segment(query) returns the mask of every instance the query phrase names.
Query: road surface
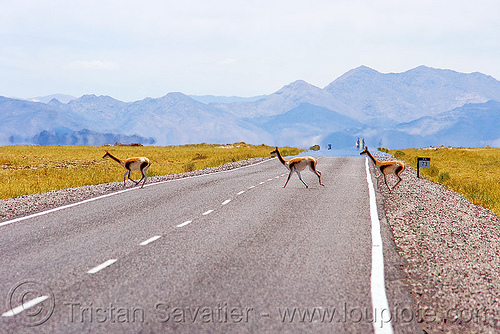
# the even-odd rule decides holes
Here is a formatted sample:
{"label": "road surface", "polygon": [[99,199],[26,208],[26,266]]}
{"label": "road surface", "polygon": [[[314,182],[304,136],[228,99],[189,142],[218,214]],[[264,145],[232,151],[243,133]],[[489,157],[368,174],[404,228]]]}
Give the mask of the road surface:
{"label": "road surface", "polygon": [[[236,170],[149,185],[0,227],[0,298],[0,333],[228,333],[372,333],[375,327],[388,327],[383,314],[377,314],[374,325],[371,288],[372,256],[372,239],[369,192],[364,159],[321,157],[318,164],[325,187],[320,186],[315,175],[306,170],[302,174],[307,190],[294,174],[287,187],[283,188],[288,172],[276,159]],[[399,303],[391,300],[393,294],[389,293],[390,305]]]}

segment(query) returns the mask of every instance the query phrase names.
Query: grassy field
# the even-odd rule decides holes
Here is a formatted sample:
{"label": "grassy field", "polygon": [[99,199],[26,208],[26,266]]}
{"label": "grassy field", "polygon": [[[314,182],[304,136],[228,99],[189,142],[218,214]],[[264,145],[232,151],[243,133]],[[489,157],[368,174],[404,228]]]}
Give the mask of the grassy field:
{"label": "grassy field", "polygon": [[[54,146],[33,146],[29,145],[15,146],[0,146],[0,199],[8,198],[66,188],[118,181],[122,181],[125,170],[117,163],[109,159],[101,159],[107,149],[120,159],[137,156],[145,156],[149,158],[152,164],[148,171],[148,176],[163,175],[191,171],[208,167],[212,167],[249,158],[270,156],[273,147],[262,145],[256,146],[243,143],[236,143],[229,145],[210,145],[206,144],[158,147],[153,146],[137,147],[126,147]],[[302,151],[298,149],[286,147],[281,149],[283,155],[296,155]],[[136,179],[140,178],[140,172],[133,172],[131,177]]]}
{"label": "grassy field", "polygon": [[416,168],[417,157],[427,157],[431,158],[431,168],[420,168],[420,174],[430,180],[438,182],[463,195],[475,204],[483,206],[491,210],[500,216],[500,148],[485,147],[483,148],[458,148],[437,147],[433,148],[394,150],[387,150],[388,153]]}

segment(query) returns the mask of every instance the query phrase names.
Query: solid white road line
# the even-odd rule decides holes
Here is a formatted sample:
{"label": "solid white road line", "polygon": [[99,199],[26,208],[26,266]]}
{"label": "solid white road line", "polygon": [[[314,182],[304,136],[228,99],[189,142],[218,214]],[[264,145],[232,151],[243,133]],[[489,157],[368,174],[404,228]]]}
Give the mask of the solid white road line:
{"label": "solid white road line", "polygon": [[49,298],[49,296],[40,296],[30,301],[26,302],[21,305],[14,308],[2,314],[3,317],[10,317],[18,314],[42,302]]}
{"label": "solid white road line", "polygon": [[201,215],[207,215],[213,212],[215,210],[209,210],[205,212]]}
{"label": "solid white road line", "polygon": [[223,202],[222,203],[221,205],[225,205],[231,202],[231,199],[228,199]]}
{"label": "solid white road line", "polygon": [[179,228],[187,225],[193,222],[191,221],[193,220],[189,220],[187,221],[186,221],[176,226],[177,227]]}
{"label": "solid white road line", "polygon": [[108,194],[84,200],[83,201],[70,204],[55,208],[44,211],[26,216],[14,219],[0,223],[0,227],[21,221],[47,214],[68,208],[76,206],[82,204],[94,201],[111,196],[129,191],[136,189],[137,188],[129,188],[127,189]]}
{"label": "solid white road line", "polygon": [[[129,191],[141,189],[137,187],[129,188],[123,190],[100,196],[88,199],[78,202],[51,209],[33,214],[26,216],[17,218],[0,223],[0,227],[22,221],[32,218],[48,214],[54,212],[69,208],[86,203],[94,201],[119,194]],[[217,172],[198,175],[192,176],[176,179],[157,182],[144,185],[144,188],[165,183],[171,182],[182,181],[188,179],[202,177],[222,173],[226,173],[234,171],[241,169],[259,165],[269,161],[273,161],[275,159],[268,159],[257,163],[236,168]]]}
{"label": "solid white road line", "polygon": [[89,270],[87,273],[93,274],[96,273],[101,270],[109,266],[118,260],[116,259],[110,259],[99,265]]}
{"label": "solid white road line", "polygon": [[384,269],[383,246],[378,215],[375,192],[369,168],[368,158],[366,158],[366,168],[367,180],[369,191],[370,209],[370,213],[372,225],[372,259],[371,282],[371,292],[373,311],[372,315],[379,315],[379,321],[374,322],[374,330],[375,334],[393,334],[393,328],[391,322],[391,315],[386,294],[385,285]]}
{"label": "solid white road line", "polygon": [[142,242],[139,244],[143,246],[148,244],[152,242],[157,240],[158,239],[162,237],[160,236],[155,236]]}

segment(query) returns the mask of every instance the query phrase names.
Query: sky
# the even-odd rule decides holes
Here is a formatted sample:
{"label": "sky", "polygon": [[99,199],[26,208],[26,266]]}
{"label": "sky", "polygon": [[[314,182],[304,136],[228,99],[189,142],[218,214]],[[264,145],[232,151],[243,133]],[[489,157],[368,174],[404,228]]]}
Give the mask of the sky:
{"label": "sky", "polygon": [[85,94],[107,95],[126,102],[163,96],[170,92],[180,92],[191,95],[252,96],[269,94],[296,80],[303,80],[322,88],[349,70],[364,65],[384,73],[405,71],[421,65],[467,73],[480,72],[500,79],[500,1],[496,0],[270,0],[143,0],[139,1],[119,0],[0,0],[0,96],[27,98],[60,93],[78,97]]}

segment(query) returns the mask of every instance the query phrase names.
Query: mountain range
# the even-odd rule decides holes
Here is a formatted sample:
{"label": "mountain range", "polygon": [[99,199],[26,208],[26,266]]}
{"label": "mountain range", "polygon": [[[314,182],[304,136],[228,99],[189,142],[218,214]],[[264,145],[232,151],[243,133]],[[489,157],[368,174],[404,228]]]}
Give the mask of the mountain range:
{"label": "mountain range", "polygon": [[331,144],[335,149],[353,146],[357,138],[364,138],[369,146],[396,148],[448,145],[459,146],[500,146],[500,82],[490,76],[479,73],[464,73],[421,66],[402,73],[381,73],[364,65],[347,72],[322,89],[301,80],[290,83],[272,94],[248,98],[207,96],[190,96],[180,93],[171,93],[159,98],[148,98],[133,102],[123,102],[108,96],[85,95],[79,98],[63,95],[33,98],[28,100],[0,97],[0,145],[17,144],[62,145],[100,145],[121,142],[140,142],[146,145],[174,145],[203,142],[214,143],[227,143],[243,141],[256,144],[283,145],[307,147],[317,144]]}

